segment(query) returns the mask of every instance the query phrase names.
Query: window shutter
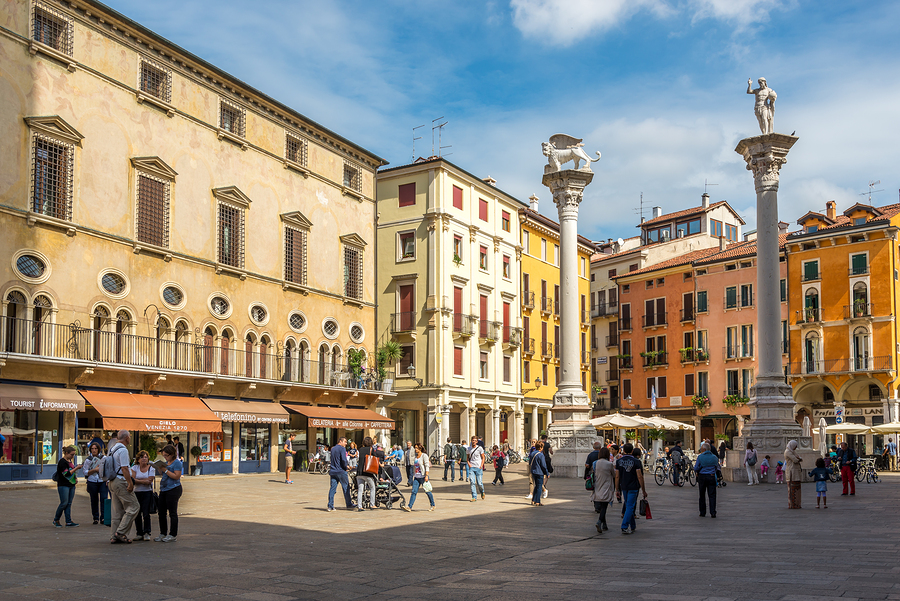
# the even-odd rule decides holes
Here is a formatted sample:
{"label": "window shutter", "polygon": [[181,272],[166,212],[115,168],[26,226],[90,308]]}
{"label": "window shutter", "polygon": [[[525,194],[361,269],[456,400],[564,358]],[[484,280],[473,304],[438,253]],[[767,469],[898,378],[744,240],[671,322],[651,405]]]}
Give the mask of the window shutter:
{"label": "window shutter", "polygon": [[736,287],[727,287],[726,290],[726,308],[733,308],[737,306],[737,291]]}
{"label": "window shutter", "polygon": [[623,399],[626,398],[631,397],[631,379],[625,379],[622,383],[622,395]]}
{"label": "window shutter", "polygon": [[463,190],[457,186],[453,186],[453,206],[458,209],[463,209]]}
{"label": "window shutter", "polygon": [[707,291],[697,291],[697,312],[705,312],[708,310],[708,306]]}
{"label": "window shutter", "polygon": [[463,349],[459,347],[454,347],[454,375],[463,375]]}
{"label": "window shutter", "polygon": [[654,320],[655,314],[654,312],[655,304],[654,300],[645,300],[645,318],[647,326],[654,325],[655,321]]}
{"label": "window shutter", "polygon": [[852,262],[852,270],[854,275],[866,273],[866,255],[862,254],[854,255],[851,257]]}
{"label": "window shutter", "polygon": [[667,397],[667,390],[666,377],[662,376],[657,378],[657,397]]}
{"label": "window shutter", "polygon": [[398,194],[399,196],[399,206],[402,207],[411,206],[415,205],[416,199],[416,185],[414,181],[413,183],[404,184],[399,186]]}
{"label": "window shutter", "polygon": [[479,199],[479,218],[483,221],[488,221],[488,202],[483,199]]}
{"label": "window shutter", "polygon": [[811,280],[818,279],[818,261],[811,261],[804,264],[804,280]]}
{"label": "window shutter", "polygon": [[[655,383],[656,378],[651,377],[647,379],[646,395],[647,399],[651,398],[653,387],[655,386],[656,382]],[[660,396],[658,392],[657,390],[657,396]]]}
{"label": "window shutter", "polygon": [[685,374],[685,378],[684,393],[685,396],[694,396],[695,392],[694,391],[694,374]]}

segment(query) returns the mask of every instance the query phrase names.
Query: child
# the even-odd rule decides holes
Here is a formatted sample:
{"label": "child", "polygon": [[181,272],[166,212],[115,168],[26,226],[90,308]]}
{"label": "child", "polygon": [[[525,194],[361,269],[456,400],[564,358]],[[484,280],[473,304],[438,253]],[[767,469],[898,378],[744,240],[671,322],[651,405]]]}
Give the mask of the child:
{"label": "child", "polygon": [[769,468],[769,462],[770,456],[767,454],[760,464],[761,479],[767,479],[767,475]]}
{"label": "child", "polygon": [[827,498],[826,494],[827,488],[827,481],[829,477],[829,471],[825,466],[824,458],[818,458],[816,461],[816,468],[809,472],[809,476],[813,477],[816,485],[817,499],[817,508],[819,508],[819,501],[822,500],[825,508],[827,508]]}
{"label": "child", "polygon": [[778,461],[776,465],[775,472],[775,483],[780,484],[784,483],[784,476],[783,461]]}

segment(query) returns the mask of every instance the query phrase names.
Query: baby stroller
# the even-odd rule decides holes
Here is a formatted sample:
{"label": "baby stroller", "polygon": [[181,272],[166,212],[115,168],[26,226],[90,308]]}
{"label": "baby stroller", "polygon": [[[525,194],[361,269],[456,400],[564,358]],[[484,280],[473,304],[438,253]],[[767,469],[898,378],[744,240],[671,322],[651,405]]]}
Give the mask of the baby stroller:
{"label": "baby stroller", "polygon": [[[375,502],[376,506],[388,509],[392,509],[394,503],[400,503],[400,508],[402,508],[407,504],[404,496],[397,485],[402,482],[402,472],[399,466],[393,465],[385,465],[383,462],[379,470],[379,476],[376,481]],[[351,499],[357,499],[357,477],[354,475],[350,480],[350,489]]]}

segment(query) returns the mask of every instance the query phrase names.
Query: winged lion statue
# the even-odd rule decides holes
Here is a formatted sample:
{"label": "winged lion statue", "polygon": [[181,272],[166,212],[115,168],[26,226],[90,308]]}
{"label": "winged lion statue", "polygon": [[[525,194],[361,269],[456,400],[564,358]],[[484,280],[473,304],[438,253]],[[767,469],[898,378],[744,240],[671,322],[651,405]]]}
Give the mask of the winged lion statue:
{"label": "winged lion statue", "polygon": [[591,159],[583,149],[583,140],[564,134],[556,134],[550,137],[549,142],[542,142],[542,153],[548,157],[548,164],[545,168],[545,173],[562,170],[562,165],[570,161],[574,161],[574,169],[581,169],[581,161],[585,162],[584,169],[590,170],[590,163],[600,161],[601,152],[596,152],[598,159]]}

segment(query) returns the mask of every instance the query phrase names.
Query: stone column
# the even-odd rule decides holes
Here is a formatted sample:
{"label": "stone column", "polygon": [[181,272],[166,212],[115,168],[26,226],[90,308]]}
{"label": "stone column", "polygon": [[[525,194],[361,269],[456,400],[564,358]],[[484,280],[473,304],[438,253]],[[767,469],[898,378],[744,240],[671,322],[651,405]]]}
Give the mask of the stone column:
{"label": "stone column", "polygon": [[522,448],[524,443],[524,417],[525,415],[524,410],[516,410],[516,424],[515,437],[510,440],[510,447],[514,450],[518,450]]}
{"label": "stone column", "polygon": [[[744,425],[741,436],[734,439],[735,460],[729,459],[729,465],[740,465],[746,441],[752,441],[760,456],[771,454],[774,459],[782,455],[789,440],[796,439],[804,459],[803,464],[804,472],[814,465],[814,450],[811,437],[803,437],[801,428],[794,418],[794,403],[791,386],[785,383],[781,359],[781,328],[778,213],[777,196],[780,169],[786,162],[787,153],[799,138],[777,133],[769,133],[741,140],[735,149],[746,161],[748,170],[753,173],[757,198],[757,292],[758,370],[756,384],[750,389],[750,421]],[[727,470],[737,476],[741,470]]]}
{"label": "stone column", "polygon": [[450,420],[451,406],[448,402],[441,407],[442,422],[441,427],[441,437],[439,441],[439,448],[443,449],[443,446],[449,436],[450,428]]}
{"label": "stone column", "polygon": [[241,432],[240,428],[241,426],[240,422],[232,422],[232,474],[239,474],[240,458],[240,448]]}
{"label": "stone column", "polygon": [[538,426],[539,415],[539,411],[538,406],[534,405],[532,408],[530,424],[530,434],[529,438],[533,440],[537,439],[539,435]]}
{"label": "stone column", "polygon": [[554,171],[548,164],[541,182],[549,188],[558,210],[560,229],[560,280],[561,380],[553,397],[552,420],[547,429],[550,442],[554,449],[554,476],[579,477],[583,476],[583,466],[597,436],[595,428],[589,424],[591,408],[589,396],[582,390],[580,360],[580,325],[578,279],[577,225],[579,206],[583,198],[583,190],[594,178],[589,168]]}
{"label": "stone column", "polygon": [[491,436],[491,440],[490,442],[491,446],[496,445],[500,445],[500,409],[493,409],[491,413],[492,417]]}
{"label": "stone column", "polygon": [[467,406],[461,407],[460,416],[460,436],[467,444],[471,436],[469,415],[475,410]]}

